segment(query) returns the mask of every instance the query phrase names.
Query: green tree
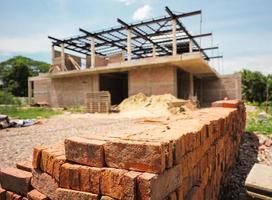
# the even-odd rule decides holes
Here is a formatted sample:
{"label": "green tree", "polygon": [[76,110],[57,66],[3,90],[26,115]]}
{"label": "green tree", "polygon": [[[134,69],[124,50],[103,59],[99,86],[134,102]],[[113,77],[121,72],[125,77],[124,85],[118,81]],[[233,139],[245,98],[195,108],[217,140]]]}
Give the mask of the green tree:
{"label": "green tree", "polygon": [[12,94],[16,96],[27,96],[27,85],[28,77],[31,76],[36,76],[40,73],[45,73],[47,72],[49,68],[49,64],[48,64],[44,62],[33,60],[32,59],[21,56],[16,56],[14,57],[1,63],[0,64],[0,78],[3,82],[3,88],[6,92],[10,92]]}
{"label": "green tree", "polygon": [[3,78],[4,88],[6,91],[11,93],[16,96],[26,96],[27,92],[28,76],[29,78],[30,73],[28,68],[29,67],[24,64],[18,64],[18,63],[14,65],[13,66],[10,70],[6,72],[5,76]]}
{"label": "green tree", "polygon": [[253,102],[254,101],[260,103],[265,101],[266,99],[266,93],[267,81],[267,77],[260,72],[247,70],[243,70],[241,73],[242,77],[242,91],[243,99]]}

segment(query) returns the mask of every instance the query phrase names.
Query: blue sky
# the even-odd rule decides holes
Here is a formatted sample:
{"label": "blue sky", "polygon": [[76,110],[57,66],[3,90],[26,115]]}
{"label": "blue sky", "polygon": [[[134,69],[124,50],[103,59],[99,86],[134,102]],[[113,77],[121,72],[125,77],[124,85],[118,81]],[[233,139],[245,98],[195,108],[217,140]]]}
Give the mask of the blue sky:
{"label": "blue sky", "polygon": [[[219,53],[224,55],[224,59],[220,61],[212,61],[210,64],[221,72],[230,73],[237,71],[243,68],[261,71],[265,73],[272,73],[272,0],[170,0],[65,0],[0,0],[0,61],[5,60],[15,55],[23,55],[31,58],[50,62],[50,42],[47,38],[48,35],[63,38],[79,34],[78,27],[93,31],[117,25],[116,18],[120,18],[125,21],[130,22],[147,18],[165,15],[164,7],[169,6],[173,11],[184,12],[202,9],[202,32],[213,32],[213,43],[219,45],[220,49]],[[200,16],[196,16],[190,19],[184,19],[184,23],[193,34],[198,34],[200,30]],[[207,46],[211,44],[211,38],[206,38],[202,40],[202,44]]]}

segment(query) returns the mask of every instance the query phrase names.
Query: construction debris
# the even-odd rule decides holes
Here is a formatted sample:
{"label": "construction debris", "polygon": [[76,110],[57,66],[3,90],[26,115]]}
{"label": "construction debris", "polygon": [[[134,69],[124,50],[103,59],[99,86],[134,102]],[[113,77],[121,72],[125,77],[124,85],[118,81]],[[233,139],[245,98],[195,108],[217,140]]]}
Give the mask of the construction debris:
{"label": "construction debris", "polygon": [[255,164],[251,170],[247,178],[245,183],[248,195],[254,198],[262,200],[272,199],[272,167],[270,166],[265,165],[261,164]]}
{"label": "construction debris", "polygon": [[9,127],[10,123],[9,117],[6,115],[0,115],[0,129],[7,128]]}
{"label": "construction debris", "polygon": [[166,116],[168,115],[181,113],[185,111],[188,111],[197,109],[196,103],[190,100],[187,100],[179,99],[174,96],[170,94],[158,95],[146,96],[146,95],[142,93],[138,93],[138,94],[131,96],[120,103],[117,108],[120,112],[126,112],[135,113],[139,112],[161,116]]}
{"label": "construction debris", "polygon": [[259,134],[258,136],[260,145],[258,149],[259,150],[258,157],[258,162],[269,166],[272,166],[272,137],[267,136]]}
{"label": "construction debris", "polygon": [[0,115],[0,129],[8,128],[13,127],[24,127],[31,126],[36,124],[40,124],[43,123],[39,120],[30,119],[20,120],[10,120],[8,116],[6,115]]}

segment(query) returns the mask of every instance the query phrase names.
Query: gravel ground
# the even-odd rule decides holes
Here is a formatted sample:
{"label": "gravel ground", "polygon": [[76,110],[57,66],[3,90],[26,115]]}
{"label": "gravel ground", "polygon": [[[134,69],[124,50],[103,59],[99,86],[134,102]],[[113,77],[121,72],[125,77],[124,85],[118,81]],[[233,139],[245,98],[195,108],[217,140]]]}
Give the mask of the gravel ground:
{"label": "gravel ground", "polygon": [[242,137],[240,148],[239,156],[237,159],[236,165],[231,170],[230,174],[225,179],[221,189],[221,200],[230,200],[247,199],[246,189],[244,188],[246,178],[255,163],[259,163],[267,165],[272,166],[272,138],[260,134],[250,133],[246,132]]}
{"label": "gravel ground", "polygon": [[138,119],[134,117],[121,116],[117,114],[67,114],[66,114],[55,116],[46,120],[45,119],[41,125],[34,125],[29,127],[17,128],[11,128],[0,130],[0,167],[14,166],[18,162],[32,159],[32,150],[35,145],[47,145],[51,144],[62,143],[66,137],[77,136],[84,134],[118,135],[126,133],[133,133],[156,127],[156,124],[149,124],[137,123]]}

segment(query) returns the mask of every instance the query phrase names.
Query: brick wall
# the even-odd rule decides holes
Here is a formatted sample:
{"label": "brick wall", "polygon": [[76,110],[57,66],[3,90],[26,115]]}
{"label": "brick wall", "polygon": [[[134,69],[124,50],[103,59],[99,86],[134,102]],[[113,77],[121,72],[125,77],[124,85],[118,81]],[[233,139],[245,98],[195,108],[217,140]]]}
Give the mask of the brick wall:
{"label": "brick wall", "polygon": [[240,74],[236,73],[238,74],[224,75],[223,75],[218,78],[203,78],[201,82],[202,88],[201,93],[200,100],[203,105],[210,105],[211,102],[224,99],[226,96],[230,99],[240,99],[242,98],[241,93],[241,78]]}
{"label": "brick wall", "polygon": [[155,95],[169,93],[176,96],[177,92],[176,75],[176,68],[171,66],[162,66],[164,67],[148,68],[131,70],[128,75],[129,83],[129,96],[141,92],[147,95]]}
{"label": "brick wall", "polygon": [[[73,58],[79,65],[80,67],[81,65],[81,58],[77,56],[71,54],[65,53],[65,65],[68,71],[69,70],[75,70],[75,68],[73,64],[68,57],[69,56]],[[52,65],[58,65],[60,68],[61,64],[61,52],[55,50],[54,53],[55,57],[54,57]]]}
{"label": "brick wall", "polygon": [[69,107],[79,105],[84,105],[85,101],[85,94],[89,92],[98,91],[99,89],[99,82],[98,75],[88,76],[71,77],[63,78],[52,79],[40,80],[34,80],[34,103],[44,102],[48,102],[49,105],[53,107]]}
{"label": "brick wall", "polygon": [[33,85],[34,89],[33,93],[34,99],[34,103],[45,104],[50,105],[51,103],[50,97],[50,93],[51,79],[47,78],[39,80],[37,80],[33,81]]}

